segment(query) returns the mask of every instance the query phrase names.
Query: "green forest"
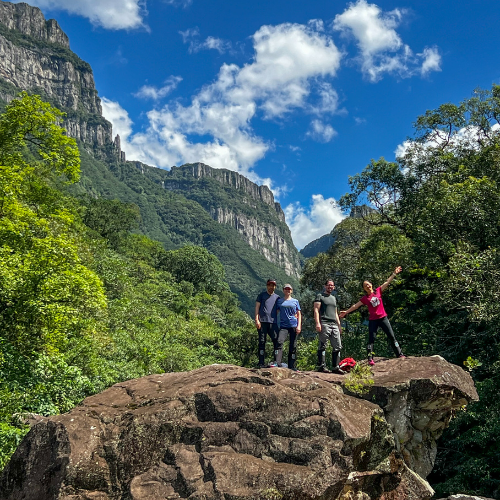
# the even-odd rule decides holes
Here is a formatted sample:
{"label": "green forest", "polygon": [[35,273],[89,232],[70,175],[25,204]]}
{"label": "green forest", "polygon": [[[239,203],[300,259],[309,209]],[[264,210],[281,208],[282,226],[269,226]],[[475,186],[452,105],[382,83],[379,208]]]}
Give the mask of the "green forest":
{"label": "green forest", "polygon": [[[273,276],[281,283],[290,282],[298,289],[298,280],[287,275],[283,268],[262,258],[262,254],[249,246],[234,227],[216,222],[209,213],[213,206],[228,208],[235,213],[247,215],[263,222],[269,222],[280,229],[282,235],[289,238],[288,245],[294,247],[287,227],[279,220],[273,207],[259,202],[257,208],[252,207],[250,197],[241,190],[224,186],[215,179],[182,178],[183,168],[179,167],[173,177],[167,171],[141,164],[139,169],[134,162],[120,162],[111,148],[97,148],[92,155],[84,145],[80,144],[81,173],[79,182],[65,186],[64,191],[74,196],[88,195],[95,198],[117,199],[127,204],[133,204],[139,207],[141,216],[138,222],[137,231],[160,243],[167,250],[178,249],[186,245],[197,245],[206,248],[220,260],[224,267],[227,282],[240,301],[242,309],[249,313],[253,311],[255,299],[268,277]],[[176,184],[177,189],[166,189],[163,185]]]}
{"label": "green forest", "polygon": [[[303,287],[319,289],[324,276],[335,276],[341,307],[347,308],[362,296],[362,280],[371,280],[377,286],[383,283],[396,266],[402,265],[403,271],[384,294],[384,300],[396,334],[405,354],[413,356],[440,355],[450,362],[471,370],[481,400],[455,416],[449,428],[439,440],[437,461],[429,480],[436,491],[437,498],[456,493],[469,493],[498,498],[500,494],[500,403],[497,393],[500,382],[500,190],[500,86],[494,85],[490,91],[476,89],[472,96],[457,105],[448,103],[417,118],[414,124],[415,136],[406,142],[405,153],[394,162],[373,159],[363,171],[349,179],[350,191],[338,202],[346,211],[365,203],[375,208],[375,212],[360,218],[345,218],[331,233],[337,239],[329,251],[306,261],[302,277]],[[367,329],[364,325],[365,317],[356,312],[348,316],[345,336],[346,354],[363,357]],[[390,351],[380,339],[375,345],[376,355],[390,355]]]}
{"label": "green forest", "polygon": [[[50,415],[68,411],[86,397],[121,381],[153,373],[188,370],[212,363],[232,363],[249,367],[257,365],[257,337],[252,319],[242,311],[215,250],[209,244],[211,235],[205,232],[197,247],[183,239],[167,241],[169,219],[175,214],[167,205],[157,233],[144,236],[145,198],[133,195],[134,169],[118,163],[115,168],[127,176],[130,199],[113,199],[105,190],[115,175],[100,174],[101,188],[92,191],[90,175],[97,162],[60,128],[62,113],[37,97],[25,93],[9,104],[0,118],[0,466],[4,466],[27,430],[31,414]],[[415,119],[415,136],[407,141],[405,153],[394,162],[373,159],[361,173],[349,179],[351,190],[339,202],[346,212],[365,203],[377,209],[360,218],[348,217],[333,229],[334,244],[329,251],[307,260],[302,275],[301,305],[306,315],[306,333],[298,348],[298,367],[303,370],[315,369],[317,340],[307,333],[314,295],[328,276],[334,276],[342,309],[360,299],[364,278],[380,285],[398,264],[404,270],[385,293],[384,301],[399,342],[408,356],[439,355],[471,372],[481,399],[456,415],[439,444],[438,458],[430,480],[438,498],[456,492],[498,497],[500,486],[500,404],[495,392],[500,383],[500,217],[500,135],[496,132],[500,118],[500,85],[489,90],[479,90],[460,104],[445,104]],[[344,327],[344,355],[364,360],[367,331],[363,310],[350,315]],[[176,213],[187,232],[197,222],[188,199]],[[375,347],[377,356],[390,355],[381,337]],[[232,280],[237,281],[239,268],[235,268]],[[192,195],[202,200],[202,190]]]}

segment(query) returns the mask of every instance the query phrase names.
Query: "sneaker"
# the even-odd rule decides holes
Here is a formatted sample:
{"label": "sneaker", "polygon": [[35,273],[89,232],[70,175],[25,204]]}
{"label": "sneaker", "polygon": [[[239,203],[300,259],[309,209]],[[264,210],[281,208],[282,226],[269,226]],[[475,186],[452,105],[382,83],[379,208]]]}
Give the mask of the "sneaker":
{"label": "sneaker", "polygon": [[402,354],[398,356],[400,357],[398,358],[403,359],[407,359],[407,357],[403,354]]}
{"label": "sneaker", "polygon": [[331,373],[331,371],[325,367],[323,366],[321,366],[316,369],[317,372],[326,373]]}
{"label": "sneaker", "polygon": [[276,362],[272,362],[269,364],[269,368],[273,368],[278,367],[278,364]]}
{"label": "sneaker", "polygon": [[296,368],[291,368],[291,370],[295,372],[300,373],[300,370]]}
{"label": "sneaker", "polygon": [[333,368],[332,373],[343,375],[344,375],[347,373],[339,367],[338,367],[334,369]]}
{"label": "sneaker", "polygon": [[370,366],[374,366],[375,364],[374,360],[372,359],[371,358],[368,362],[368,363]]}

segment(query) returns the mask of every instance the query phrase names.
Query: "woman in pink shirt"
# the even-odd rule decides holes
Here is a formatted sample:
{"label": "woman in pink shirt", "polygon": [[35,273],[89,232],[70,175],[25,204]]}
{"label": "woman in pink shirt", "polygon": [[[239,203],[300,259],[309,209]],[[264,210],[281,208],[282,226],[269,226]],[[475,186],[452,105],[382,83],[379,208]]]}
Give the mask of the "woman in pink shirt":
{"label": "woman in pink shirt", "polygon": [[395,337],[383,305],[382,298],[382,293],[389,285],[392,281],[403,269],[399,266],[394,271],[388,279],[379,287],[374,292],[372,283],[368,281],[363,281],[363,288],[366,294],[361,300],[345,311],[343,311],[339,314],[340,318],[344,318],[348,314],[356,310],[363,305],[367,305],[369,312],[369,338],[367,348],[369,365],[375,365],[373,358],[374,354],[373,349],[377,331],[379,327],[385,332],[390,343],[397,357],[401,358],[405,358]]}

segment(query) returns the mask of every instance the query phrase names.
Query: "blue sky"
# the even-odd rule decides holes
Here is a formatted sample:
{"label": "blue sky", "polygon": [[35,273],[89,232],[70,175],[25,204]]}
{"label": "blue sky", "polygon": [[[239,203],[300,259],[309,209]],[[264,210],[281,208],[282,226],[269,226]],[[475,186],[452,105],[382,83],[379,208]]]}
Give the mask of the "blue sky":
{"label": "blue sky", "polygon": [[128,158],[165,168],[199,160],[215,167],[236,170],[258,183],[268,184],[283,207],[297,248],[330,231],[343,216],[332,203],[348,190],[348,176],[361,171],[371,158],[394,159],[396,148],[413,134],[412,125],[417,116],[446,102],[457,102],[471,95],[475,87],[490,88],[493,83],[500,83],[500,49],[498,30],[500,23],[500,3],[496,0],[453,1],[449,0],[334,1],[275,0],[240,2],[219,0],[32,0],[28,3],[40,7],[47,18],[55,18],[69,37],[72,50],[92,65],[97,89],[103,101],[103,111],[121,137]]}

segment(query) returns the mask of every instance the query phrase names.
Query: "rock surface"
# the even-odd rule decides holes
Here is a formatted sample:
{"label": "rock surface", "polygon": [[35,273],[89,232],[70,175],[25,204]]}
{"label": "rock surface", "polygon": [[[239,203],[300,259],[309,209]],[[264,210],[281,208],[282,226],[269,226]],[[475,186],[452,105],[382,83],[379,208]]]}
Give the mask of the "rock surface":
{"label": "rock surface", "polygon": [[[327,499],[429,499],[434,491],[412,466],[417,462],[403,453],[415,440],[408,430],[422,428],[422,442],[430,439],[431,429],[445,425],[451,411],[478,397],[468,373],[438,357],[380,361],[375,366],[373,391],[363,399],[344,393],[342,386],[346,381],[340,375],[293,372],[287,369],[252,370],[230,365],[212,365],[190,372],[154,375],[118,384],[98,395],[88,398],[78,407],[66,414],[47,418],[33,426],[4,471],[0,481],[0,499],[5,500],[108,500],[177,499],[208,500],[285,499],[290,500]],[[416,410],[428,413],[430,425],[424,417],[413,418]]]}
{"label": "rock surface", "polygon": [[452,495],[448,497],[443,499],[438,499],[441,500],[494,500],[484,497],[467,495],[465,494],[455,494],[457,495]]}

